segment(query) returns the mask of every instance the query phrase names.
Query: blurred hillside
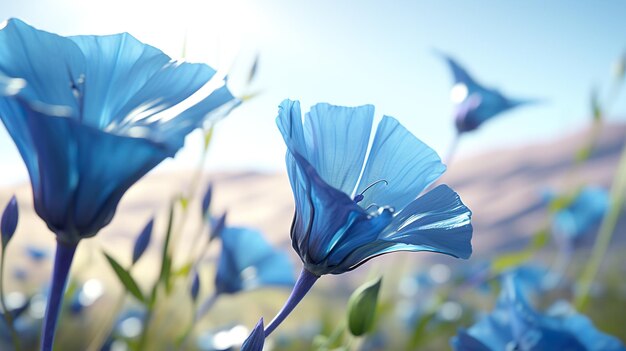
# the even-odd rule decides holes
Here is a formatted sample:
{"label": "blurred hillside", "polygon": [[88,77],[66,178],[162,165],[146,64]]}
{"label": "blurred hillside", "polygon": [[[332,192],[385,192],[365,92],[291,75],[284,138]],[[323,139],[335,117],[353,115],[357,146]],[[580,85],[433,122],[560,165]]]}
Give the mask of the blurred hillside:
{"label": "blurred hillside", "polygon": [[[559,190],[572,188],[579,185],[592,184],[609,187],[616,167],[620,151],[626,139],[626,125],[612,124],[602,128],[590,159],[584,164],[574,167],[574,154],[589,141],[589,131],[584,131],[550,142],[513,149],[494,150],[485,154],[453,162],[442,180],[460,193],[463,200],[474,212],[474,256],[488,257],[496,249],[519,247],[533,233],[545,224],[546,213],[541,202],[541,192],[549,187]],[[234,173],[204,175],[198,197],[202,195],[207,180],[215,183],[213,206],[214,214],[228,209],[228,222],[232,225],[249,225],[263,229],[272,242],[289,247],[289,230],[293,213],[293,199],[286,174]],[[86,240],[82,246],[98,247],[100,243],[110,250],[114,250],[122,260],[130,258],[130,245],[147,220],[153,215],[157,215],[156,236],[163,233],[169,200],[188,188],[193,171],[172,174],[152,173],[139,182],[125,195],[111,224],[94,239]],[[16,193],[20,204],[21,218],[13,246],[24,246],[26,242],[40,246],[52,246],[54,238],[33,210],[29,183],[17,187],[0,189],[0,204],[4,205],[12,194]],[[199,230],[200,220],[199,202],[196,198],[190,205],[191,209],[184,232],[188,239]],[[24,258],[19,247],[9,251],[10,261],[16,264]],[[626,232],[626,216],[623,216],[617,231]],[[618,233],[614,236],[623,244],[626,236]],[[592,234],[586,240],[593,241]],[[463,148],[463,139],[459,147]],[[152,251],[158,251],[154,245]]]}

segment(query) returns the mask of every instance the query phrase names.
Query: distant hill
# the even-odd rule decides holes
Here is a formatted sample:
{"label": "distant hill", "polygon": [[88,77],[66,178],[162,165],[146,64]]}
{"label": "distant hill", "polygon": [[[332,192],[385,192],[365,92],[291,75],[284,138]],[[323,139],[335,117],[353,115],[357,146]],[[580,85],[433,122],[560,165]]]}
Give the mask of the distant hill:
{"label": "distant hill", "polygon": [[[519,247],[534,232],[545,224],[546,217],[540,199],[541,191],[547,187],[563,189],[585,184],[593,184],[609,187],[626,137],[626,125],[613,125],[603,127],[590,159],[583,165],[574,168],[574,154],[588,141],[589,131],[583,131],[551,142],[518,148],[494,150],[485,154],[453,162],[442,180],[459,192],[463,200],[473,211],[475,231],[473,242],[475,254],[488,257],[495,249]],[[215,184],[213,208],[217,213],[228,209],[230,224],[255,226],[265,231],[273,242],[289,246],[289,230],[293,213],[293,199],[286,174],[249,173],[222,173],[203,176],[202,191],[206,180],[211,179]],[[130,247],[120,251],[120,246],[128,246],[150,216],[157,215],[157,235],[165,225],[168,200],[188,186],[192,172],[182,172],[174,174],[155,173],[138,182],[125,196],[113,221],[93,241],[118,251],[120,256],[130,256]],[[21,219],[14,245],[22,245],[26,242],[52,246],[54,238],[33,210],[29,184],[16,187],[0,189],[0,204],[5,204],[12,193],[16,193],[20,202]],[[199,202],[190,203],[191,211],[184,235],[191,237],[199,228]],[[621,234],[620,244],[626,240],[626,215],[618,228]],[[17,256],[21,253],[15,248],[10,254]]]}

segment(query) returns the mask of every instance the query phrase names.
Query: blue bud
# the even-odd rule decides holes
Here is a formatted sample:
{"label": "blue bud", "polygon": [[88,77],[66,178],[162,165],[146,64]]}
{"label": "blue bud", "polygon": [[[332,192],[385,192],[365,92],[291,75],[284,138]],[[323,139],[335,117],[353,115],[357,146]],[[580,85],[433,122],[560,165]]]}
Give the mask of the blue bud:
{"label": "blue bud", "polygon": [[194,275],[194,277],[191,288],[190,293],[193,300],[194,301],[196,301],[199,293],[200,287],[200,281],[199,276],[197,272],[195,272]]}
{"label": "blue bud", "polygon": [[10,200],[6,206],[2,216],[0,224],[0,228],[2,243],[2,248],[6,247],[8,243],[14,234],[17,226],[19,213],[17,201],[14,195]]}
{"label": "blue bud", "polygon": [[209,184],[205,193],[202,200],[202,212],[203,216],[207,216],[211,201],[212,197],[212,191],[213,187],[211,182]]}
{"label": "blue bud", "polygon": [[261,318],[251,333],[248,337],[244,342],[241,348],[241,351],[262,351],[263,349],[265,337],[264,333],[263,322],[263,318]]}
{"label": "blue bud", "polygon": [[154,219],[152,218],[146,225],[141,233],[137,238],[134,246],[132,263],[134,264],[138,261],[145,251],[150,241],[152,233]]}
{"label": "blue bud", "polygon": [[211,230],[210,235],[210,240],[212,240],[220,236],[223,230],[224,230],[226,218],[227,216],[227,212],[224,212],[221,217],[212,220]]}

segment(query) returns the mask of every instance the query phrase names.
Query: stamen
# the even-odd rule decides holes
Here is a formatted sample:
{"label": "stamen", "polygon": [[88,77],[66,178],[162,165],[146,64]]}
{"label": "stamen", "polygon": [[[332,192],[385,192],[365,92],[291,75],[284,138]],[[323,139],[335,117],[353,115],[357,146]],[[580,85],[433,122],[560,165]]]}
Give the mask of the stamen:
{"label": "stamen", "polygon": [[388,185],[388,181],[385,180],[385,179],[381,179],[374,182],[369,185],[359,194],[355,195],[354,199],[353,200],[356,204],[364,199],[364,195],[363,194],[368,190],[374,186],[384,181],[385,185]]}

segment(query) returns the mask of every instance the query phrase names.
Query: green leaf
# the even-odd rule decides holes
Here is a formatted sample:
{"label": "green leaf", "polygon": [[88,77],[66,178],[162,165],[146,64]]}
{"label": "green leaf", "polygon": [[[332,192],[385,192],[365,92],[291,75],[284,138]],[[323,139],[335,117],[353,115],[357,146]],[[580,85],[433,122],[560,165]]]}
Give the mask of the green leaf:
{"label": "green leaf", "polygon": [[434,318],[436,315],[436,311],[431,311],[422,315],[416,324],[415,328],[412,334],[407,346],[407,350],[415,350],[422,342],[426,337],[426,328]]}
{"label": "green leaf", "polygon": [[366,334],[373,327],[375,319],[378,299],[382,278],[381,276],[378,279],[365,283],[354,291],[348,302],[348,329],[353,336],[360,336]]}
{"label": "green leaf", "polygon": [[140,301],[144,303],[146,302],[145,298],[142,293],[138,285],[129,272],[120,265],[115,259],[110,256],[105,252],[103,253],[116,274],[118,278],[128,292],[129,292]]}
{"label": "green leaf", "polygon": [[170,277],[172,273],[171,270],[172,263],[171,254],[169,251],[169,246],[171,239],[174,217],[174,211],[175,203],[173,200],[170,205],[168,221],[167,229],[165,237],[165,241],[163,247],[161,259],[161,267],[159,277],[159,282],[164,284],[164,285],[168,293],[171,289]]}

